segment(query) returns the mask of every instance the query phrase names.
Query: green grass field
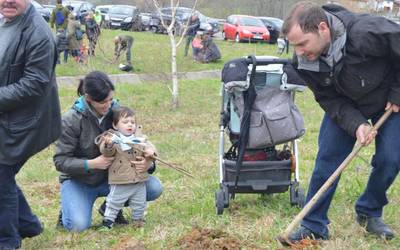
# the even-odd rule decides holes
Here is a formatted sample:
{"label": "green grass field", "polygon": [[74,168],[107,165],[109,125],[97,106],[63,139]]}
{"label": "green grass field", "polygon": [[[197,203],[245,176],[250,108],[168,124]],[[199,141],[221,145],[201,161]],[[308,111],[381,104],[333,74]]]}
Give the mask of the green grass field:
{"label": "green grass field", "polygon": [[[24,191],[35,213],[40,217],[45,227],[44,233],[37,237],[23,241],[22,249],[142,249],[132,247],[134,240],[142,242],[146,249],[205,249],[204,245],[185,247],[183,242],[188,241],[188,235],[193,238],[193,228],[216,230],[226,237],[221,239],[232,243],[226,249],[259,249],[283,249],[274,238],[284,230],[298,212],[298,208],[290,206],[288,193],[276,194],[262,197],[255,194],[239,194],[222,216],[215,215],[214,193],[218,186],[218,144],[219,130],[220,84],[218,80],[202,80],[200,81],[181,81],[180,86],[180,108],[174,112],[170,108],[171,96],[167,85],[160,83],[152,83],[133,85],[117,84],[116,95],[122,103],[133,107],[137,110],[139,122],[144,125],[144,131],[157,147],[162,158],[186,168],[196,177],[194,181],[160,165],[155,175],[163,182],[164,193],[158,200],[149,204],[145,227],[138,230],[130,226],[117,226],[109,232],[101,232],[91,229],[82,233],[70,233],[56,228],[59,206],[59,190],[58,175],[52,162],[53,146],[49,147],[31,159],[18,175],[18,182]],[[330,211],[331,224],[330,228],[332,239],[317,248],[328,249],[400,249],[400,238],[387,242],[367,235],[355,222],[354,202],[365,186],[370,168],[360,158],[356,159],[343,175]],[[313,166],[317,145],[317,135],[322,112],[315,102],[310,92],[297,94],[297,103],[302,111],[307,125],[307,132],[299,141],[300,170],[301,186],[306,188]],[[384,219],[399,233],[398,212],[396,208],[400,202],[399,185],[397,181],[389,191],[390,204],[385,208]],[[60,95],[63,113],[69,108],[75,98],[75,86],[60,86]],[[99,199],[93,211],[93,224],[101,224],[101,218],[96,211],[103,199]],[[373,151],[369,147],[361,152],[362,157],[369,160]],[[205,239],[196,238],[199,243]],[[124,215],[129,216],[128,208]],[[223,249],[215,247],[210,249]]]}
{"label": "green grass field", "polygon": [[[167,35],[157,34],[153,34],[149,32],[130,32],[118,30],[103,30],[96,50],[96,56],[89,59],[88,65],[77,64],[73,60],[69,59],[68,63],[59,65],[56,72],[58,76],[66,76],[83,75],[95,69],[103,71],[112,74],[123,73],[118,69],[118,65],[113,65],[109,63],[113,59],[114,47],[113,39],[116,35],[123,34],[128,34],[134,37],[134,42],[132,54],[134,68],[136,73],[170,73],[171,69],[171,56],[169,39]],[[215,41],[221,52],[223,59],[216,63],[208,64],[195,63],[192,58],[190,52],[188,57],[184,58],[185,39],[178,49],[177,60],[179,72],[195,71],[217,69],[221,69],[225,61],[230,59],[250,55],[248,54],[261,55],[276,55],[277,46],[263,43],[250,43],[252,44],[242,43],[238,44],[232,41]],[[125,60],[125,54],[123,54],[120,61]],[[84,38],[84,43],[88,43]]]}

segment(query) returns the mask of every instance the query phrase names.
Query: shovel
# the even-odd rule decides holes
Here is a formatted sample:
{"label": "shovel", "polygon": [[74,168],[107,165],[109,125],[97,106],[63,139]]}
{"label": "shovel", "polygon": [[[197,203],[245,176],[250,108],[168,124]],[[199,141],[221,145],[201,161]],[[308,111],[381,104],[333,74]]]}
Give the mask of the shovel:
{"label": "shovel", "polygon": [[[298,226],[301,221],[309,212],[320,198],[326,191],[334,182],[343,171],[349,164],[352,160],[364,146],[357,142],[352,151],[335,171],[327,180],[321,187],[317,192],[308,202],[303,208],[300,212],[289,225],[284,232],[277,237],[278,241],[285,245],[290,245],[292,244],[288,238],[293,229]],[[372,128],[369,133],[373,131],[377,131],[386,120],[391,114],[393,110],[392,109],[388,109],[377,122]]]}

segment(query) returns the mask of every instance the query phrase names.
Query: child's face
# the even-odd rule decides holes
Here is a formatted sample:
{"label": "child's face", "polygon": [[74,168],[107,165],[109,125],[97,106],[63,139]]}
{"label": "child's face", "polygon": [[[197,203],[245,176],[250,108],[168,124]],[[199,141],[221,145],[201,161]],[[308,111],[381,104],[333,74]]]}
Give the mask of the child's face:
{"label": "child's face", "polygon": [[136,124],[135,117],[133,116],[124,116],[126,117],[121,117],[116,125],[114,125],[114,128],[121,133],[126,136],[129,136],[135,133],[136,129]]}

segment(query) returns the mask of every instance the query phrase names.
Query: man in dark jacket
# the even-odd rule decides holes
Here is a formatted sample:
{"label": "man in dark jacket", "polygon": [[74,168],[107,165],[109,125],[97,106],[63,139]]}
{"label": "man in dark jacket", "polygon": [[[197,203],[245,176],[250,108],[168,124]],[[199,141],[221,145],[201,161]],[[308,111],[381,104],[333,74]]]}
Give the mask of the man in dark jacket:
{"label": "man in dark jacket", "polygon": [[38,235],[43,231],[42,226],[38,219],[32,212],[21,190],[16,183],[15,177],[23,165],[30,157],[44,148],[57,139],[60,133],[61,121],[58,95],[55,77],[55,66],[57,58],[56,46],[52,33],[45,21],[37,12],[29,0],[0,0],[0,119],[0,249],[13,249],[21,247],[21,239]]}
{"label": "man in dark jacket", "polygon": [[190,19],[187,29],[186,34],[186,40],[184,56],[186,57],[188,54],[189,46],[191,46],[193,40],[196,34],[200,27],[200,21],[197,15],[198,14],[193,14]]}
{"label": "man in dark jacket", "polygon": [[[399,111],[400,99],[400,50],[398,44],[400,40],[400,26],[384,18],[365,14],[355,14],[338,5],[326,5],[321,7],[309,2],[300,2],[294,6],[284,24],[283,33],[294,47],[294,66],[313,92],[316,100],[326,113],[321,125],[318,144],[319,149],[306,200],[309,201],[323,184],[352,150],[356,140],[363,145],[368,145],[376,136],[376,146],[372,164],[373,168],[364,192],[358,199],[355,206],[357,222],[372,234],[389,239],[394,237],[394,233],[382,220],[383,207],[388,203],[386,192],[394,180],[400,168],[400,129],[400,115]],[[290,240],[297,241],[306,238],[329,239],[328,227],[329,221],[327,213],[337,185],[338,179],[320,199],[303,220],[299,229],[290,235]],[[371,127],[369,120],[374,124],[386,109],[392,109],[393,113],[377,133],[368,133]]]}

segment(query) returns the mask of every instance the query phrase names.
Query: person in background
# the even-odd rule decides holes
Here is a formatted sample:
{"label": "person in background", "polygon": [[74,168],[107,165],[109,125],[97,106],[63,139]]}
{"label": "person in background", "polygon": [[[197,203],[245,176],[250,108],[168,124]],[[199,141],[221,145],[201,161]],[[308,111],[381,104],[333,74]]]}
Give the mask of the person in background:
{"label": "person in background", "polygon": [[69,21],[68,22],[68,31],[67,29],[68,46],[69,50],[73,58],[78,62],[80,61],[80,54],[81,44],[82,38],[78,41],[77,32],[78,28],[79,30],[81,29],[81,25],[79,21],[75,20],[75,16],[71,13],[68,17]]}
{"label": "person in background", "polygon": [[63,62],[66,64],[68,60],[68,55],[69,51],[68,46],[68,40],[66,34],[66,32],[61,28],[57,30],[56,37],[56,44],[57,48],[58,56],[57,64],[60,64],[60,61],[61,53],[63,53]]}
{"label": "person in background", "polygon": [[[57,139],[61,131],[61,119],[59,98],[55,74],[55,68],[57,57],[57,50],[53,35],[48,25],[34,7],[29,0],[0,0],[0,151],[0,250],[7,250],[21,248],[22,239],[36,236],[42,233],[43,228],[38,218],[32,211],[22,191],[17,183],[16,176],[29,158],[43,149]],[[38,166],[37,171],[47,171],[43,166]]]}
{"label": "person in background", "polygon": [[68,8],[63,6],[62,4],[62,0],[57,0],[57,2],[56,6],[52,11],[50,19],[50,26],[56,30],[62,29],[65,31],[67,30],[68,24],[68,17],[70,13],[69,9]]}
{"label": "person in background", "polygon": [[186,41],[184,54],[185,58],[188,54],[189,47],[191,44],[196,34],[200,27],[200,21],[197,14],[193,14],[190,18],[190,19],[186,32]]}
{"label": "person in background", "polygon": [[99,27],[99,31],[102,26],[103,18],[99,10],[95,10],[94,17],[95,22],[96,22]]}
{"label": "person in background", "polygon": [[196,35],[193,40],[192,43],[193,59],[196,61],[200,61],[198,57],[203,47],[202,40],[203,32],[201,31],[197,31]]}
{"label": "person in background", "polygon": [[[110,79],[104,72],[94,71],[85,76],[80,82],[77,91],[79,97],[68,111],[62,117],[62,133],[55,145],[55,154],[53,158],[56,168],[60,172],[61,194],[61,209],[58,224],[69,231],[78,232],[84,231],[91,226],[93,205],[97,198],[107,196],[110,191],[108,181],[108,169],[115,158],[102,156],[99,149],[95,142],[95,138],[112,127],[113,117],[113,109],[119,105],[114,98],[114,85]],[[146,201],[156,200],[162,193],[162,185],[156,176],[150,175],[146,183]],[[144,159],[135,163],[137,167],[152,174],[155,170],[155,164],[150,160]],[[122,224],[128,224],[121,210],[117,216],[115,223]],[[99,207],[99,213],[104,214],[105,203]]]}
{"label": "person in background", "polygon": [[86,35],[88,39],[89,43],[89,47],[88,54],[90,56],[94,56],[95,54],[95,49],[100,33],[100,27],[96,22],[94,19],[94,16],[92,12],[90,12],[85,18],[85,29]]}
{"label": "person in background", "polygon": [[119,60],[120,56],[123,51],[126,51],[126,61],[127,65],[131,66],[132,65],[131,56],[131,51],[133,44],[134,40],[132,36],[126,35],[119,35],[114,38],[114,57],[112,62],[116,64]]}
{"label": "person in background", "polygon": [[[375,152],[371,164],[372,168],[367,185],[355,205],[357,223],[375,236],[391,239],[395,236],[393,231],[382,219],[384,205],[388,204],[387,191],[395,179],[400,169],[400,112],[400,52],[398,43],[400,39],[400,26],[386,18],[365,14],[356,14],[339,5],[329,4],[321,7],[314,3],[303,1],[295,4],[283,25],[282,32],[294,48],[295,53],[293,66],[311,89],[317,101],[325,113],[320,129],[318,141],[318,152],[306,199],[308,202],[350,153],[356,141],[362,145],[368,145],[375,139]],[[308,238],[325,240],[329,239],[328,223],[328,210],[339,181],[339,178],[328,189],[302,221],[300,227],[288,237],[293,243]],[[390,109],[394,112],[377,131],[370,132],[371,123],[376,123],[383,113]]]}
{"label": "person in background", "polygon": [[214,62],[220,59],[221,55],[219,49],[215,43],[214,44],[213,40],[208,32],[203,35],[202,40],[202,48],[198,56],[199,61],[203,63],[207,63]]}

